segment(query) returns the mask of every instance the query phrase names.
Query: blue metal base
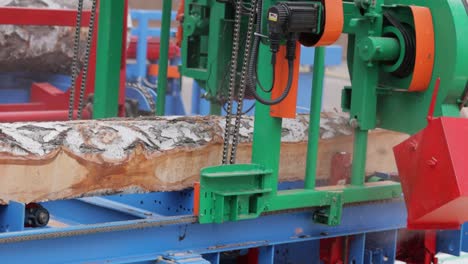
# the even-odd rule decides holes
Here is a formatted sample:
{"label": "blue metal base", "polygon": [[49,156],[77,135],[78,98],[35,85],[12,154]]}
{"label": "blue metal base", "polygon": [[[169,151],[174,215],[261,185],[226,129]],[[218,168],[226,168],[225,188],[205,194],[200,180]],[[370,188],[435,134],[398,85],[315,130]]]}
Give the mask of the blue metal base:
{"label": "blue metal base", "polygon": [[[193,196],[191,191],[169,193],[158,193],[135,195],[120,195],[103,198],[90,198],[50,202],[41,204],[49,210],[53,218],[49,227],[43,229],[27,230],[20,232],[5,232],[0,234],[0,256],[3,263],[156,263],[193,263],[218,263],[224,256],[223,252],[253,248],[259,248],[259,263],[318,263],[319,239],[341,236],[353,236],[351,247],[351,255],[356,263],[393,263],[395,252],[396,230],[405,226],[406,212],[403,201],[396,201],[348,206],[344,209],[342,225],[336,227],[314,224],[312,220],[313,211],[264,216],[259,219],[218,225],[201,225],[196,223],[196,218],[191,216]],[[17,206],[13,204],[0,210],[0,220],[4,221],[3,231],[8,231],[7,225],[13,227],[22,221],[20,214],[12,214]],[[186,253],[193,257],[185,258]]]}

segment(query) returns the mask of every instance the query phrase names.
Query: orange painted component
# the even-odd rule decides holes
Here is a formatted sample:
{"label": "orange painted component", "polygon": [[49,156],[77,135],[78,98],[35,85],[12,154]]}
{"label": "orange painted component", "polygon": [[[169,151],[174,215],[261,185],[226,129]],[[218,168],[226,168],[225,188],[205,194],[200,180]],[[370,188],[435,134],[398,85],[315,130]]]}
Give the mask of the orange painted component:
{"label": "orange painted component", "polygon": [[194,192],[193,197],[194,195],[193,213],[195,216],[199,216],[199,212],[200,198],[200,183],[198,182],[197,181],[194,185]]}
{"label": "orange painted component", "polygon": [[412,80],[408,91],[424,91],[428,89],[431,81],[434,64],[435,43],[434,42],[435,37],[432,16],[430,9],[426,7],[410,6],[414,19],[416,38],[416,55],[415,66]]}
{"label": "orange painted component", "polygon": [[[284,118],[296,118],[297,97],[299,74],[300,61],[301,49],[299,41],[296,48],[296,59],[294,63],[293,81],[291,89],[288,96],[280,103],[276,105],[271,106],[270,111],[271,116],[275,117]],[[281,46],[279,51],[277,55],[275,71],[275,83],[272,92],[272,98],[279,98],[285,89],[287,85],[288,81],[288,62],[286,58],[286,46]]]}
{"label": "orange painted component", "polygon": [[[168,74],[167,78],[174,79],[178,79],[182,76],[181,75],[179,71],[178,66],[169,66],[168,69]],[[159,65],[157,64],[152,64],[149,66],[148,73],[151,76],[158,76],[159,70]]]}
{"label": "orange painted component", "polygon": [[324,31],[322,36],[315,46],[325,46],[330,45],[336,42],[343,32],[344,21],[343,0],[324,0],[325,12],[325,26]]}
{"label": "orange painted component", "polygon": [[184,0],[181,0],[178,7],[178,10],[176,19],[179,23],[176,35],[176,44],[179,48],[180,47],[182,46],[183,34],[183,27],[182,23],[184,18],[185,4]]}

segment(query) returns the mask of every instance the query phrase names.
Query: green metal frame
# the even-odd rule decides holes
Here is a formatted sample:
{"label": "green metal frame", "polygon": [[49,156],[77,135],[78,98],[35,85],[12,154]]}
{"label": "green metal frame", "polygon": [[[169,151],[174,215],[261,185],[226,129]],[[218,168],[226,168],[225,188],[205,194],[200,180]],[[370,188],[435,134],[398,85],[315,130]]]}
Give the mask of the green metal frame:
{"label": "green metal frame", "polygon": [[[401,186],[395,182],[365,182],[365,172],[368,131],[378,126],[392,130],[413,133],[425,127],[427,110],[436,78],[440,77],[442,82],[436,107],[436,115],[458,115],[458,104],[467,84],[466,74],[468,51],[468,39],[459,37],[466,35],[467,11],[463,1],[375,0],[343,1],[345,19],[344,30],[349,36],[349,66],[352,79],[352,87],[345,87],[343,94],[343,108],[351,113],[351,124],[355,129],[354,150],[351,185],[316,188],[315,179],[324,66],[323,61],[323,48],[317,48],[310,122],[305,189],[278,191],[278,179],[282,123],[282,119],[271,117],[270,107],[257,103],[252,158],[252,164],[219,166],[204,169],[201,173],[200,210],[200,223],[219,223],[254,218],[268,212],[311,207],[317,208],[314,221],[330,225],[339,225],[343,204],[401,198]],[[212,0],[186,0],[185,12],[182,73],[198,80],[204,85],[212,99],[222,95],[223,89],[219,90],[229,63],[230,45],[230,34],[232,27],[232,13],[224,3]],[[381,77],[387,69],[380,62],[395,58],[397,53],[394,41],[382,35],[390,28],[384,28],[382,13],[384,9],[394,11],[403,20],[409,21],[402,8],[406,5],[425,5],[431,9],[434,21],[444,21],[444,23],[435,23],[436,48],[433,81],[426,92],[410,93],[395,89],[390,85],[394,80]],[[95,109],[95,118],[115,116],[117,109],[117,94],[123,22],[122,14],[124,0],[101,0],[99,27]],[[258,61],[269,61],[271,56],[267,44],[261,43]],[[259,76],[264,83],[272,80],[270,67],[259,67]],[[163,33],[167,34],[170,0],[164,1]],[[277,0],[264,0],[264,13]],[[159,102],[158,113],[162,113],[164,102]],[[212,113],[219,112],[219,106],[212,109]],[[259,94],[265,97],[269,95],[259,90]],[[162,82],[159,93],[166,88]]]}
{"label": "green metal frame", "polygon": [[218,116],[221,112],[221,100],[228,97],[227,88],[229,83],[228,76],[232,45],[232,35],[228,33],[233,31],[233,12],[226,3],[220,1],[208,0],[185,0],[185,11],[183,27],[184,33],[182,44],[182,60],[181,71],[182,75],[192,78],[197,81],[199,85],[205,89],[206,93],[204,97],[211,102],[210,113]]}
{"label": "green metal frame", "polygon": [[[402,192],[400,184],[395,182],[365,182],[365,174],[368,132],[378,126],[412,134],[426,126],[426,115],[433,88],[433,83],[426,92],[412,93],[400,91],[408,84],[408,80],[398,80],[386,73],[389,69],[382,62],[396,60],[404,50],[395,40],[382,34],[391,29],[383,23],[383,10],[389,10],[399,16],[399,19],[411,25],[411,14],[404,5],[425,5],[430,8],[435,22],[436,44],[436,58],[433,78],[442,77],[446,84],[439,93],[439,99],[436,106],[439,115],[457,115],[457,108],[467,83],[466,72],[467,64],[465,60],[468,50],[461,48],[467,46],[468,39],[461,39],[457,37],[467,30],[462,27],[468,20],[463,1],[427,1],[423,2],[415,0],[357,0],[343,2],[345,19],[344,30],[349,36],[348,64],[352,78],[352,87],[345,87],[343,94],[343,108],[349,111],[351,118],[350,123],[355,129],[354,151],[352,168],[351,185],[315,188],[317,155],[324,65],[323,60],[324,52],[322,47],[316,49],[312,102],[310,115],[309,140],[305,181],[305,189],[278,191],[278,178],[282,119],[270,117],[270,107],[257,103],[252,156],[252,165],[230,165],[204,169],[201,173],[200,223],[218,223],[253,218],[268,212],[311,207],[317,208],[313,221],[331,225],[339,225],[343,204],[401,198]],[[268,61],[270,54],[267,46],[263,43],[260,48],[259,61]],[[266,82],[271,80],[271,70],[259,67],[259,77]],[[266,10],[277,1],[265,0],[263,10]],[[260,90],[261,96],[269,96]],[[391,86],[398,82],[400,86]]]}
{"label": "green metal frame", "polygon": [[[367,133],[369,129],[375,128],[376,120],[376,93],[378,70],[377,66],[369,67],[368,62],[356,58],[354,69],[361,72],[361,78],[353,79],[353,85],[359,85],[369,89],[355,89],[363,92],[351,103],[354,112],[362,112],[366,121],[356,126],[355,155],[353,165],[352,186],[346,186],[323,188],[315,188],[317,156],[320,124],[321,100],[323,88],[324,68],[324,48],[317,48],[314,69],[313,91],[311,104],[308,153],[305,180],[305,189],[298,190],[278,191],[278,178],[282,122],[281,118],[270,117],[270,107],[257,103],[253,144],[252,165],[236,165],[207,168],[201,174],[200,223],[234,221],[256,217],[268,212],[308,207],[317,207],[314,221],[330,225],[340,225],[342,204],[390,199],[401,197],[401,185],[395,182],[364,183],[367,146]],[[361,21],[357,22],[359,31],[354,32],[358,38],[370,36],[370,32],[380,35],[382,18],[363,17]],[[267,45],[261,44],[258,61],[266,61],[271,56]],[[259,67],[259,75],[261,79],[267,81],[272,78],[271,70]],[[264,11],[275,2],[267,0],[264,3]],[[259,89],[261,96],[269,96],[263,92]],[[240,178],[244,179],[240,185]],[[256,172],[252,173],[254,167]]]}
{"label": "green metal frame", "polygon": [[163,12],[161,28],[160,49],[160,53],[159,66],[157,95],[156,106],[156,114],[160,116],[165,115],[166,95],[168,81],[167,76],[169,61],[170,30],[171,24],[172,0],[163,0]]}
{"label": "green metal frame", "polygon": [[[270,116],[270,108],[257,102],[252,159],[253,168],[262,168],[263,173],[255,176],[257,180],[240,194],[230,193],[230,186],[236,186],[238,176],[248,177],[245,168],[236,166],[227,166],[204,169],[201,175],[201,191],[214,195],[202,196],[200,200],[200,222],[205,223],[231,221],[258,216],[268,212],[307,207],[319,207],[314,220],[325,224],[336,225],[340,223],[340,214],[342,205],[348,203],[375,201],[402,197],[401,186],[395,182],[365,182],[365,174],[368,134],[369,130],[376,129],[379,120],[379,126],[409,133],[422,129],[426,123],[426,115],[433,87],[422,93],[410,93],[401,91],[410,81],[403,79],[397,79],[385,73],[387,69],[382,62],[397,60],[404,49],[393,39],[382,34],[387,30],[392,30],[384,24],[383,17],[384,9],[397,15],[401,21],[411,25],[411,13],[407,7],[393,4],[422,4],[414,0],[378,0],[371,2],[364,0],[357,0],[353,2],[343,2],[345,19],[345,33],[349,33],[349,65],[353,85],[343,91],[343,105],[350,113],[351,118],[350,123],[355,129],[354,151],[352,168],[351,185],[337,187],[315,188],[317,155],[321,101],[323,86],[323,49],[317,47],[310,118],[309,140],[304,190],[277,191],[282,120]],[[461,83],[444,66],[457,67],[456,73],[468,64],[457,58],[455,54],[466,54],[457,46],[468,42],[454,39],[457,35],[453,33],[450,44],[457,43],[456,49],[449,52],[451,61],[444,61],[443,67],[437,67],[447,51],[436,48],[436,66],[434,70],[434,79],[440,76],[447,76],[446,81],[452,85],[443,87],[444,100],[437,103],[438,112],[456,108],[466,84],[466,77]],[[436,39],[440,39],[440,32],[446,30],[452,33],[461,31],[462,19],[467,22],[466,14],[458,16],[448,16],[446,11],[456,12],[456,7],[465,11],[462,1],[434,1],[425,3],[432,11],[435,21],[443,15],[454,18],[441,28],[442,23],[435,23]],[[267,61],[270,56],[267,45],[261,44],[259,61]],[[271,77],[271,71],[260,67],[259,75],[262,80],[268,81]],[[394,115],[394,111],[407,107],[412,111],[406,115]],[[264,0],[264,11],[276,1]],[[400,89],[394,90],[395,83],[399,84]],[[220,202],[225,210],[219,210]],[[416,110],[413,105],[419,105]],[[205,180],[210,176],[210,181]]]}
{"label": "green metal frame", "polygon": [[124,21],[125,0],[99,0],[99,11],[98,34],[97,47],[96,70],[95,89],[93,115],[95,119],[115,117],[118,115],[118,107],[120,80],[120,70],[122,55],[122,48]]}

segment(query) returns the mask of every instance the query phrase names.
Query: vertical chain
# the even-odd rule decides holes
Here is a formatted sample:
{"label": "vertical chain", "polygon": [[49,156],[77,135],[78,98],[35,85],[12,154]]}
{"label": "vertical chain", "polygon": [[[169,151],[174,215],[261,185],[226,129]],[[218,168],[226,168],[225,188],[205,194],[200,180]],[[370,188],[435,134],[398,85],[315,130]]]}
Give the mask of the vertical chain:
{"label": "vertical chain", "polygon": [[78,6],[77,11],[75,31],[74,42],[73,56],[72,67],[72,75],[70,91],[69,106],[69,117],[68,115],[69,120],[73,120],[75,98],[76,82],[78,76],[79,68],[78,62],[79,63],[80,38],[81,32],[81,25],[83,6],[83,0],[78,0]]}
{"label": "vertical chain", "polygon": [[83,72],[80,90],[79,101],[77,119],[82,119],[82,113],[84,105],[84,96],[88,78],[88,74],[90,55],[91,50],[92,46],[95,27],[95,23],[97,4],[97,0],[93,0],[89,25],[86,47],[85,52],[85,56],[83,68]]}
{"label": "vertical chain", "polygon": [[233,44],[231,58],[230,80],[229,87],[229,99],[227,107],[226,124],[224,136],[223,153],[222,160],[222,164],[228,164],[228,155],[231,136],[232,114],[232,102],[234,95],[237,77],[237,70],[239,50],[240,40],[241,20],[242,0],[235,1],[235,15],[233,37]]}
{"label": "vertical chain", "polygon": [[247,83],[247,73],[249,60],[252,43],[252,39],[255,21],[256,14],[257,0],[252,0],[251,7],[251,11],[249,17],[245,46],[245,50],[241,74],[241,78],[239,92],[237,100],[238,101],[237,108],[234,131],[233,134],[233,141],[231,151],[230,163],[234,164],[236,161],[237,148],[239,143],[239,133],[241,120],[243,109],[243,102],[245,94]]}

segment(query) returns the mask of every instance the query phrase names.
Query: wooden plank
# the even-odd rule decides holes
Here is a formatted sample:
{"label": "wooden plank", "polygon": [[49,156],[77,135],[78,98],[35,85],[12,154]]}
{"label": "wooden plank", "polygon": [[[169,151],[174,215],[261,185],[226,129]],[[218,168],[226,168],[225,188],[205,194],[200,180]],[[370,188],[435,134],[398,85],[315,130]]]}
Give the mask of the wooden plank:
{"label": "wooden plank", "polygon": [[[203,167],[219,165],[221,160],[223,129],[225,120],[221,117],[171,117],[129,120],[78,121],[55,123],[26,123],[0,124],[0,199],[3,204],[11,200],[26,203],[107,194],[181,190],[192,186],[199,178],[199,172]],[[307,147],[308,116],[299,116],[295,119],[284,120],[280,170],[281,181],[299,180],[304,176]],[[327,179],[330,169],[332,156],[338,151],[352,152],[352,131],[348,126],[348,119],[345,115],[334,113],[327,113],[322,116],[319,154],[318,179]],[[404,135],[378,129],[370,134],[367,172],[372,173],[376,171],[396,172],[393,155],[392,147],[408,137]],[[253,118],[244,117],[241,123],[241,141],[238,152],[238,163],[248,163],[251,158],[251,144],[253,133]]]}

